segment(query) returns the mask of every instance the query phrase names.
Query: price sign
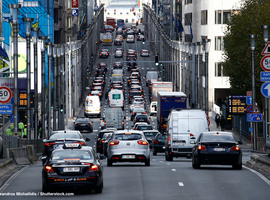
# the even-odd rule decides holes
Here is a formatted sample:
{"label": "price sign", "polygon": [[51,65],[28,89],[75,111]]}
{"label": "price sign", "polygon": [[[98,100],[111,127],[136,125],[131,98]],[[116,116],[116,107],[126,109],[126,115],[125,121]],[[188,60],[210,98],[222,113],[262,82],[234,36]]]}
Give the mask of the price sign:
{"label": "price sign", "polygon": [[9,88],[5,87],[0,87],[0,103],[6,103],[10,101],[12,96],[11,90]]}

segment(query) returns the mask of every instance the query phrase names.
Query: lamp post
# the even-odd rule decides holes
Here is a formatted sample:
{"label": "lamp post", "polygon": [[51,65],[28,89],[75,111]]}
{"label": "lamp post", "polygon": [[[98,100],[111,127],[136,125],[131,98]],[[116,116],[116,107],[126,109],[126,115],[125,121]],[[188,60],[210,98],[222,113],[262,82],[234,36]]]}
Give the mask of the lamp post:
{"label": "lamp post", "polygon": [[17,135],[18,133],[18,30],[17,32],[18,24],[18,9],[22,7],[21,6],[20,4],[9,4],[9,8],[12,10],[13,18],[12,24],[13,26],[13,55],[14,73],[14,135]]}
{"label": "lamp post", "polygon": [[57,130],[56,129],[56,104],[57,92],[56,94],[57,88],[56,90],[57,84],[57,76],[56,78],[57,74],[57,46],[58,45],[54,44],[53,49],[54,66],[53,75],[53,131]]}
{"label": "lamp post", "polygon": [[[34,114],[35,124],[34,128],[35,138],[38,139],[38,81],[37,82],[38,74],[38,63],[37,46],[38,33],[40,30],[40,28],[31,28],[31,31],[33,31],[33,38],[34,56],[34,98],[35,96],[34,105]],[[38,145],[38,140],[37,141],[37,147]]]}
{"label": "lamp post", "polygon": [[62,68],[61,61],[61,45],[59,44],[56,46],[58,47],[57,50],[57,83],[56,81],[57,87],[56,86],[57,90],[57,104],[58,122],[57,129],[60,130],[61,130],[61,100],[61,66]]}
{"label": "lamp post", "polygon": [[48,135],[52,134],[51,133],[51,70],[52,58],[51,60],[52,56],[52,42],[48,42],[48,55],[47,53],[48,57],[48,113],[47,111],[48,115],[48,119],[47,117],[48,123]]}
{"label": "lamp post", "polygon": [[31,63],[30,65],[31,59],[31,47],[30,43],[31,35],[31,22],[35,19],[31,18],[24,18],[23,20],[26,24],[26,44],[27,62],[27,130],[28,144],[30,144],[31,136],[31,129],[30,124],[31,126],[31,92]]}
{"label": "lamp post", "polygon": [[199,71],[199,83],[200,87],[199,94],[200,92],[199,97],[199,101],[200,103],[199,106],[201,110],[203,107],[203,93],[202,78],[203,74],[202,69],[202,58],[203,54],[202,47],[202,45],[203,47],[202,42],[197,42],[198,47],[199,61],[199,67],[198,65]]}
{"label": "lamp post", "polygon": [[[258,35],[257,35],[252,34],[248,36],[251,40],[251,60],[252,76],[252,109],[256,108],[255,107],[256,96],[255,91],[256,93],[255,86],[255,39],[258,38]],[[254,123],[253,134],[254,139],[253,142],[253,149],[256,150],[257,148],[257,144],[255,128],[255,124]],[[252,121],[251,123],[251,128],[252,126]]]}
{"label": "lamp post", "polygon": [[41,113],[42,119],[41,117],[42,123],[42,133],[41,138],[44,138],[45,134],[45,126],[46,128],[45,121],[45,105],[46,101],[45,88],[45,41],[47,38],[47,36],[39,36],[39,40],[40,38],[42,43],[41,46],[41,64],[42,78],[41,82],[42,86],[41,99]]}
{"label": "lamp post", "polygon": [[198,60],[199,48],[199,44],[197,44],[200,42],[198,42],[196,43],[195,44],[195,99],[194,108],[197,108],[198,106]]}
{"label": "lamp post", "polygon": [[209,61],[208,61],[210,45],[211,40],[209,39],[203,39],[204,46],[205,52],[205,110],[207,113],[208,115],[209,109],[209,90],[208,75],[209,71],[208,73],[208,67]]}
{"label": "lamp post", "polygon": [[[270,110],[268,110],[269,100],[268,98],[264,98],[264,106],[265,114],[264,112],[265,125],[264,138],[266,138],[268,134],[268,120],[270,116],[267,116],[270,114]],[[268,30],[270,26],[268,25],[262,25],[261,28],[263,29],[264,37],[264,45],[266,46],[268,42]]]}

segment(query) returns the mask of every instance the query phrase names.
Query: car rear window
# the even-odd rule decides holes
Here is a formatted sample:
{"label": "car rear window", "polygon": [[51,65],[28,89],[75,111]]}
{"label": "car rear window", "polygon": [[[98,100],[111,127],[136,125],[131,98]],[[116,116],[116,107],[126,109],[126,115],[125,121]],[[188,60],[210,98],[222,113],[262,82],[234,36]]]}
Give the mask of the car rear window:
{"label": "car rear window", "polygon": [[77,118],[76,123],[89,123],[90,121],[90,119],[88,118],[84,118],[86,119],[78,119]]}
{"label": "car rear window", "polygon": [[115,137],[116,140],[137,140],[142,139],[142,135],[137,133],[122,133],[124,134],[120,133],[122,134],[116,134]]}
{"label": "car rear window", "polygon": [[51,135],[49,139],[50,140],[64,138],[71,138],[78,139],[82,139],[80,135],[76,133],[56,133],[52,135]]}
{"label": "car rear window", "polygon": [[220,134],[216,134],[212,135],[212,134],[210,135],[206,134],[208,135],[204,135],[201,137],[201,141],[204,142],[204,141],[207,142],[205,141],[209,142],[207,141],[212,142],[224,142],[228,141],[231,142],[235,142],[235,140],[233,136],[234,135]]}
{"label": "car rear window", "polygon": [[141,125],[142,126],[138,126],[137,129],[138,130],[152,130],[152,127],[151,126],[147,126]]}
{"label": "car rear window", "polygon": [[147,136],[151,136],[155,137],[157,133],[158,132],[145,132],[144,135]]}
{"label": "car rear window", "polygon": [[52,160],[70,160],[68,161],[75,160],[84,160],[88,159],[86,160],[92,159],[92,156],[90,152],[89,151],[79,150],[74,149],[72,150],[71,150],[67,152],[67,150],[61,151],[57,151],[53,153]]}

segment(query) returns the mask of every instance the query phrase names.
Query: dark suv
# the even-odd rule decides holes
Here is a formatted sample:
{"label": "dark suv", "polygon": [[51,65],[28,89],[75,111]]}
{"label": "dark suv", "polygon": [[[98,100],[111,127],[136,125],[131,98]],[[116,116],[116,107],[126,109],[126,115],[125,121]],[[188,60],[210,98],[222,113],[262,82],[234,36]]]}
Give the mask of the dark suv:
{"label": "dark suv", "polygon": [[139,122],[148,122],[146,123],[150,124],[150,121],[147,115],[145,114],[137,114],[134,119],[134,123]]}

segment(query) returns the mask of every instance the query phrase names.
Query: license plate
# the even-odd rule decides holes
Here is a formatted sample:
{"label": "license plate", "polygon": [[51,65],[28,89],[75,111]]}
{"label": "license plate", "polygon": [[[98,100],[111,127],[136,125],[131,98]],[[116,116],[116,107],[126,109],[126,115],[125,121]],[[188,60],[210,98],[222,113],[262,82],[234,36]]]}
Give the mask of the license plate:
{"label": "license plate", "polygon": [[135,155],[122,155],[122,158],[125,159],[135,159]]}
{"label": "license plate", "polygon": [[184,146],[185,146],[185,143],[173,143],[173,145]]}
{"label": "license plate", "polygon": [[80,170],[80,168],[78,167],[69,167],[71,168],[67,167],[69,168],[63,168],[63,172],[79,172]]}
{"label": "license plate", "polygon": [[221,151],[225,151],[225,148],[215,148],[212,150],[220,152]]}

